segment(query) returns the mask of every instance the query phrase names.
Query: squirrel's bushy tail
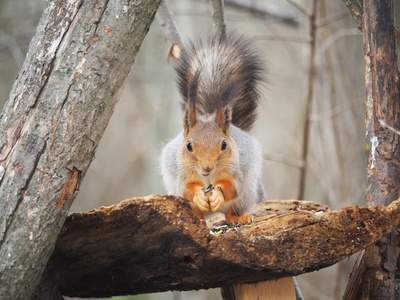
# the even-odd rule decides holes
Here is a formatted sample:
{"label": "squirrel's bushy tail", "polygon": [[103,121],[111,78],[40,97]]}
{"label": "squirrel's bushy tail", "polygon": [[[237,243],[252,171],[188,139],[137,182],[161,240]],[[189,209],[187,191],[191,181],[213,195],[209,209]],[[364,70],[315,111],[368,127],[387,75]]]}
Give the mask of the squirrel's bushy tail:
{"label": "squirrel's bushy tail", "polygon": [[210,114],[215,112],[219,107],[223,107],[229,105],[232,109],[232,118],[231,123],[245,131],[249,131],[255,120],[257,107],[259,102],[260,95],[258,86],[264,77],[265,70],[262,61],[259,56],[252,48],[252,43],[245,37],[234,32],[230,32],[223,38],[214,37],[205,42],[190,43],[189,47],[185,48],[176,68],[178,76],[178,84],[184,101],[183,106],[185,107],[189,96],[195,91],[195,102],[197,111],[201,114]]}

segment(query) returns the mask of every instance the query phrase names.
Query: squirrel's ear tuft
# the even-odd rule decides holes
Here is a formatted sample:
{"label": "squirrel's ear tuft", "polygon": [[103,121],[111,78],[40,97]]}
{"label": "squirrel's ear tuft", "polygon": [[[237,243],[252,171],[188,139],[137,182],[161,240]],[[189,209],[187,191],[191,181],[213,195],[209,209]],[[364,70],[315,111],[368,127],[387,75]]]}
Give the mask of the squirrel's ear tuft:
{"label": "squirrel's ear tuft", "polygon": [[185,108],[184,115],[184,129],[185,137],[189,132],[190,128],[191,128],[195,125],[196,121],[196,104],[197,92],[199,81],[200,73],[201,72],[197,71],[194,76],[190,85],[190,87],[188,93],[188,97]]}
{"label": "squirrel's ear tuft", "polygon": [[188,102],[185,108],[184,115],[183,124],[184,122],[184,135],[187,136],[191,128],[195,125],[196,121],[196,110],[195,105],[192,105],[192,103]]}
{"label": "squirrel's ear tuft", "polygon": [[232,116],[232,108],[229,106],[224,106],[226,107],[221,107],[217,109],[215,120],[218,125],[222,130],[226,135],[230,127]]}

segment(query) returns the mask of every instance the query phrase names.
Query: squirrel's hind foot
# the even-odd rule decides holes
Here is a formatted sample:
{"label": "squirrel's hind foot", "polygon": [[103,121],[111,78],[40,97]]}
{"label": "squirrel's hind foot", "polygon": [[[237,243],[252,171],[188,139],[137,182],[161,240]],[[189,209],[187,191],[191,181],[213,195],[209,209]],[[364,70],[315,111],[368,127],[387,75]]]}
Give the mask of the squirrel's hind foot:
{"label": "squirrel's hind foot", "polygon": [[251,224],[253,222],[253,218],[252,214],[245,215],[239,216],[235,215],[231,213],[229,213],[225,215],[226,221],[230,226],[234,226]]}

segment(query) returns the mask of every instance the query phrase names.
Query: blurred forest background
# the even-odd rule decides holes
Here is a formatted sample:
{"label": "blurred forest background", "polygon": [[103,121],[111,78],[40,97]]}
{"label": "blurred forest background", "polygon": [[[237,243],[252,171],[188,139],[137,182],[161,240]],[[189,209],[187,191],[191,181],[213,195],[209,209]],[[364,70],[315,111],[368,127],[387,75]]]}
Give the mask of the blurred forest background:
{"label": "blurred forest background", "polygon": [[[252,132],[262,143],[265,157],[264,164],[264,183],[269,199],[296,199],[299,195],[304,139],[303,127],[309,121],[307,167],[304,199],[323,203],[334,209],[349,205],[364,205],[364,197],[366,170],[364,111],[364,68],[362,36],[342,0],[333,1],[323,0],[317,1],[315,24],[311,27],[309,14],[313,9],[313,0],[231,0],[225,2],[225,14],[228,29],[236,29],[255,40],[256,46],[265,59],[268,69],[268,82],[263,89],[264,100],[257,122]],[[117,203],[130,197],[164,193],[158,166],[158,157],[163,144],[177,134],[182,129],[182,117],[172,60],[168,63],[166,56],[170,46],[156,18],[141,48],[113,116],[101,142],[96,156],[83,182],[80,192],[71,209],[72,212],[88,210]],[[9,92],[25,57],[30,41],[45,4],[45,0],[0,0],[0,107],[7,100]],[[341,299],[355,258],[350,258],[326,269],[297,277],[304,299]],[[184,42],[213,33],[209,1],[191,0],[168,0]],[[115,299],[221,299],[219,290],[180,293],[176,292],[128,297],[118,297]],[[313,34],[315,38],[315,51],[311,50]],[[308,102],[310,109],[309,118],[305,118]],[[311,64],[313,71],[310,77]]]}

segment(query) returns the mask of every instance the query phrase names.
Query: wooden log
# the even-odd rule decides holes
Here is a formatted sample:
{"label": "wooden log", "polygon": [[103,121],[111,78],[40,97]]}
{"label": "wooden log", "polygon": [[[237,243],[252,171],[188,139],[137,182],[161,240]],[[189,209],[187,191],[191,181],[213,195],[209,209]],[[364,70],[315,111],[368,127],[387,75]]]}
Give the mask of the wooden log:
{"label": "wooden log", "polygon": [[174,290],[190,290],[203,289],[282,278],[313,271],[329,266],[370,245],[392,229],[400,220],[400,199],[387,207],[381,206],[366,208],[354,206],[332,211],[324,206],[304,201],[273,201],[260,204],[256,209],[254,224],[237,228],[221,234],[212,233],[205,223],[193,215],[187,200],[173,196],[152,196],[129,199],[113,206],[100,208],[89,212],[72,214],[66,220],[47,268],[54,282],[64,295],[75,297],[104,297],[127,294],[136,294]]}
{"label": "wooden log", "polygon": [[261,300],[295,300],[296,297],[293,279],[292,277],[283,278],[256,283],[252,283],[239,285],[234,287],[236,300],[252,300],[256,299]]}

